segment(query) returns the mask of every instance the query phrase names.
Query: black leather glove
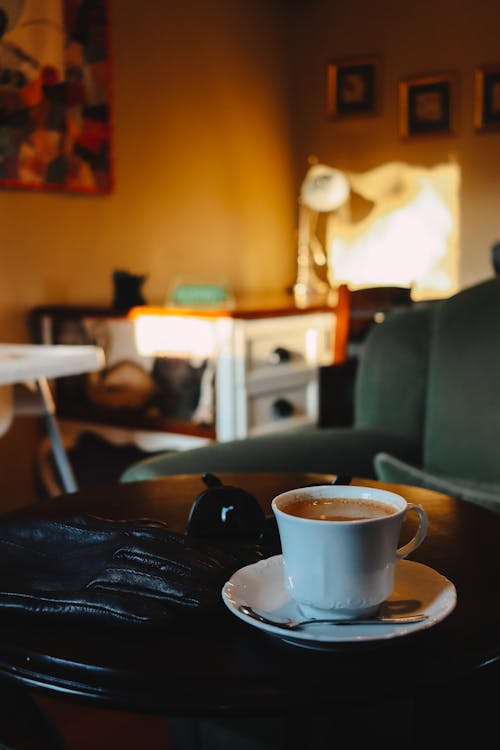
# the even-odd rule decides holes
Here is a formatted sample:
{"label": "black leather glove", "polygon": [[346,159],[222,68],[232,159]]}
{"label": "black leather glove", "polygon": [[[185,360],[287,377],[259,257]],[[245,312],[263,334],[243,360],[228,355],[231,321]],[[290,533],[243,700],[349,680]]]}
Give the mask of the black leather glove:
{"label": "black leather glove", "polygon": [[185,534],[174,533],[165,522],[149,519],[112,520],[84,513],[50,518],[45,509],[34,506],[0,516],[0,610],[82,622],[131,626],[167,624],[213,614],[224,609],[221,596],[222,585],[238,568],[280,552],[279,538],[273,517],[266,517],[254,497],[242,489],[224,485],[212,474],[203,477],[208,488],[194,501]]}
{"label": "black leather glove", "polygon": [[0,517],[0,611],[6,610],[71,620],[125,625],[166,624],[188,617],[199,617],[216,612],[221,606],[221,587],[236,569],[263,556],[257,545],[246,547],[240,556],[237,550],[222,550],[206,541],[175,533],[164,523],[148,520],[113,521],[83,514],[61,519],[49,519],[34,509],[27,515],[25,509]]}

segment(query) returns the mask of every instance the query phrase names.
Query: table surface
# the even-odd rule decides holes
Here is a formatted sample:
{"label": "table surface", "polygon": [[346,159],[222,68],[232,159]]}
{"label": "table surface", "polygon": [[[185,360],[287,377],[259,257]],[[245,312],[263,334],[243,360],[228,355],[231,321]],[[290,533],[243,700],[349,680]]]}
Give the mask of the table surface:
{"label": "table surface", "polygon": [[104,353],[99,347],[88,345],[83,346],[61,345],[0,344],[0,385],[20,383],[41,378],[51,378],[73,375],[101,369],[104,365]]}
{"label": "table surface", "polygon": [[[497,550],[500,533],[500,517],[485,509],[427,490],[357,479],[352,484],[379,486],[398,491],[409,500],[423,504],[429,516],[429,535],[410,558],[430,566],[451,580],[457,588],[457,606],[447,618],[432,628],[388,641],[342,646],[330,652],[310,650],[287,644],[239,620],[223,608],[220,618],[206,624],[145,634],[97,631],[89,632],[73,625],[49,626],[41,622],[20,625],[0,621],[0,670],[31,687],[125,710],[174,715],[242,715],[290,712],[297,708],[322,711],[346,701],[398,696],[429,690],[444,681],[473,676],[500,660],[500,600],[496,594],[500,585],[500,560]],[[152,517],[168,521],[174,530],[184,531],[192,501],[206,488],[199,476],[180,476],[81,491],[52,500],[45,505],[47,514],[58,517],[77,510],[98,512],[112,518]],[[294,487],[329,482],[333,474],[219,474],[223,481],[252,491],[269,513],[272,496]]]}

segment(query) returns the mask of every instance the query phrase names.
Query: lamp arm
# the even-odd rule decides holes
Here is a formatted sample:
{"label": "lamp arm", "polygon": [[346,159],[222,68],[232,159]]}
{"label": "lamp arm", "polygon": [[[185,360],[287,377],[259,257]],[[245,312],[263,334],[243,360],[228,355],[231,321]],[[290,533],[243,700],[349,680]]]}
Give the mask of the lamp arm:
{"label": "lamp arm", "polygon": [[310,236],[311,232],[310,219],[310,209],[302,203],[299,206],[298,229],[298,242],[299,250],[309,247]]}
{"label": "lamp arm", "polygon": [[312,210],[307,206],[301,203],[299,217],[299,226],[298,237],[299,253],[301,254],[303,262],[309,262],[310,254],[316,265],[322,266],[326,265],[327,259],[327,255],[315,232],[318,221],[318,212]]}
{"label": "lamp arm", "polygon": [[319,266],[325,266],[327,261],[327,256],[326,252],[318,238],[316,233],[316,229],[318,222],[318,212],[316,211],[310,213],[310,229],[309,244],[311,253],[315,264]]}
{"label": "lamp arm", "polygon": [[316,236],[313,236],[310,243],[312,255],[316,265],[321,266],[326,265],[327,260],[327,256],[324,248],[321,243]]}

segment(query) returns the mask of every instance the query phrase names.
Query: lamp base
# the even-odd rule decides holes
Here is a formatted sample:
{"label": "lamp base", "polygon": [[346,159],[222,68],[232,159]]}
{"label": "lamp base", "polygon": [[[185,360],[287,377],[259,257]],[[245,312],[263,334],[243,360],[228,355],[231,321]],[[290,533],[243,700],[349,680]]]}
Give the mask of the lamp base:
{"label": "lamp base", "polygon": [[316,305],[334,305],[336,302],[336,290],[332,289],[328,284],[317,279],[312,284],[311,281],[307,284],[297,281],[293,288],[295,303],[299,308],[305,308]]}

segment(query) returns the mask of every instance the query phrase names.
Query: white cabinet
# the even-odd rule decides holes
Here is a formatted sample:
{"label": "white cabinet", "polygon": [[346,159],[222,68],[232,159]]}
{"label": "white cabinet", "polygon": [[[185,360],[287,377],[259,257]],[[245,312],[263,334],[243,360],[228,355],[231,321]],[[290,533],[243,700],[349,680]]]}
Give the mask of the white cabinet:
{"label": "white cabinet", "polygon": [[215,406],[216,440],[224,441],[316,422],[318,418],[319,398],[319,366],[330,364],[333,360],[335,325],[336,320],[333,312],[250,319],[229,318],[219,321],[218,348],[215,359]]}

